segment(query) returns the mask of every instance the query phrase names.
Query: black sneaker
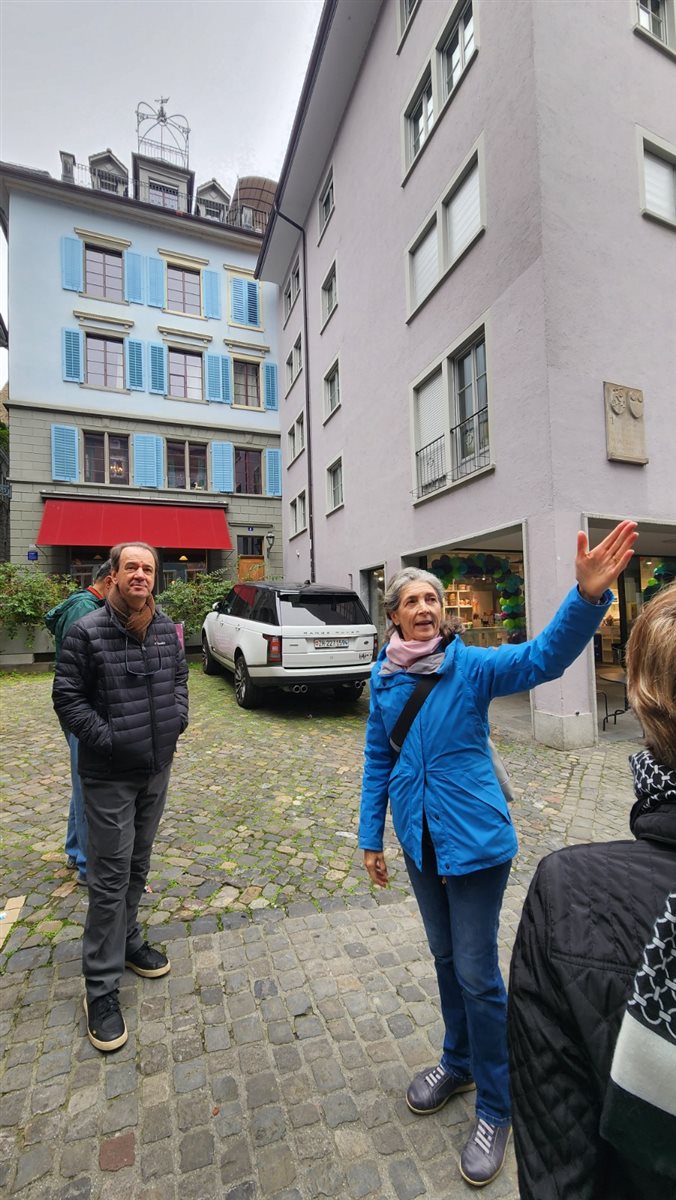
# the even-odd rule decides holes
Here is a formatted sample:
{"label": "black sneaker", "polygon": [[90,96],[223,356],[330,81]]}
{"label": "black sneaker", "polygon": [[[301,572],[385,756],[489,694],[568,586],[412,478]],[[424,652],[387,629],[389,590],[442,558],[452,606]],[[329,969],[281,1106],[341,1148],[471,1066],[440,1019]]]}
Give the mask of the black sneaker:
{"label": "black sneaker", "polygon": [[407,1106],[415,1113],[426,1114],[435,1112],[442,1108],[452,1096],[474,1089],[475,1085],[472,1077],[464,1077],[448,1071],[441,1065],[416,1074],[409,1085],[406,1095]]}
{"label": "black sneaker", "polygon": [[150,978],[163,976],[170,971],[170,961],[163,953],[151,947],[145,941],[135,952],[126,955],[126,966],[140,976]]}
{"label": "black sneaker", "polygon": [[84,999],[84,1008],[87,1018],[87,1034],[92,1045],[97,1049],[104,1052],[113,1051],[123,1046],[128,1038],[128,1033],[120,1008],[117,990],[93,1000],[88,1004],[86,995]]}
{"label": "black sneaker", "polygon": [[480,1118],[476,1122],[462,1150],[460,1162],[460,1173],[467,1183],[477,1187],[483,1186],[494,1180],[502,1169],[511,1131],[511,1125],[495,1126]]}

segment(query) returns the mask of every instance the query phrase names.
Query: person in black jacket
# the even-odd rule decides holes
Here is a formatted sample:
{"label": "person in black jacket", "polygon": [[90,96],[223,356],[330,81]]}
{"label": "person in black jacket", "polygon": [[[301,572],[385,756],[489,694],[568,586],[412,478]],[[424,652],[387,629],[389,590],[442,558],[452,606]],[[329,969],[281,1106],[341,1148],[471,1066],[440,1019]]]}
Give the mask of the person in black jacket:
{"label": "person in black jacket", "polygon": [[[656,961],[654,929],[664,927],[671,909],[665,899],[676,883],[676,583],[654,597],[636,620],[627,647],[627,693],[644,731],[646,748],[630,758],[637,798],[629,818],[634,840],[568,847],[543,859],[528,890],[511,962],[508,1028],[514,1133],[521,1200],[663,1200],[676,1196],[676,1138],[664,1134],[675,1125],[676,1083],[664,1055],[676,1031],[676,967],[666,937],[659,937]],[[662,1026],[662,1041],[631,1025],[634,1043],[646,1047],[641,1056],[614,1053],[621,1023],[631,1006],[647,1005],[647,1028]],[[628,1128],[631,1095],[643,1119],[640,1138],[617,1137],[617,1129]]]}
{"label": "person in black jacket", "polygon": [[87,876],[89,903],[83,938],[83,971],[86,986],[85,1005],[89,1041],[100,1051],[112,1051],[125,1044],[128,1034],[118,1001],[119,980],[125,965],[143,977],[162,977],[171,969],[167,957],[144,941],[138,922],[138,905],[146,883],[153,843],[165,803],[172,761],[178,738],[188,725],[187,664],[172,621],[155,608],[152,592],[157,572],[157,554],[147,543],[122,544],[110,550],[113,585],[103,607],[77,621],[65,638],[55,676],[52,699],[61,723],[79,739],[79,761],[88,827]]}

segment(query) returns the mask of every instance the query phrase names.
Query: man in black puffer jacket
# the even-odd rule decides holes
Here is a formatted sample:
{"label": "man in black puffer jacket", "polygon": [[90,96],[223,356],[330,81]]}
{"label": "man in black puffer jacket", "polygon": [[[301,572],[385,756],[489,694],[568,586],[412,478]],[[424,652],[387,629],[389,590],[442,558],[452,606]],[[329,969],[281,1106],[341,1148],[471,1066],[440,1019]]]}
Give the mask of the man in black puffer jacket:
{"label": "man in black puffer jacket", "polygon": [[113,586],[103,607],[79,620],[65,637],[55,676],[52,699],[62,725],[79,739],[79,763],[88,825],[87,870],[89,904],[83,938],[83,970],[86,986],[85,1006],[89,1039],[97,1049],[111,1052],[127,1042],[126,1026],[119,1007],[118,984],[125,964],[139,975],[152,978],[166,974],[171,969],[167,957],[144,942],[138,922],[138,905],[146,883],[153,843],[165,803],[173,756],[178,738],[188,725],[187,664],[172,621],[155,608],[152,592],[157,573],[157,554],[147,543],[118,544],[111,552]]}
{"label": "man in black puffer jacket", "polygon": [[[647,748],[631,757],[636,798],[629,823],[635,840],[573,846],[550,855],[540,863],[526,899],[512,957],[509,1005],[509,1043],[514,1133],[521,1200],[676,1200],[676,1138],[673,1134],[676,1089],[672,1058],[666,1052],[676,1036],[676,965],[670,950],[657,986],[640,966],[649,961],[655,923],[665,912],[665,898],[676,886],[676,583],[651,600],[635,623],[627,649],[627,690],[633,708],[644,729]],[[645,1004],[644,988],[654,1011],[642,1041],[644,1061],[620,1062],[612,1060],[626,1005]],[[612,1131],[636,1120],[639,1111],[643,1120],[640,1138],[617,1138]]]}

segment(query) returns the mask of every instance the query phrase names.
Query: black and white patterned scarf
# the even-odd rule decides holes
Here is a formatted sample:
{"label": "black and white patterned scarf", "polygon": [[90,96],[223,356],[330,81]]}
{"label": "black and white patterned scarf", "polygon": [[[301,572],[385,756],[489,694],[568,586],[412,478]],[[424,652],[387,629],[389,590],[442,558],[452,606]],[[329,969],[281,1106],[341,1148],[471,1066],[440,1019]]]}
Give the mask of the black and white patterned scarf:
{"label": "black and white patterned scarf", "polygon": [[630,815],[630,827],[633,833],[636,820],[647,813],[655,810],[665,803],[676,803],[676,771],[671,770],[657,762],[649,750],[645,749],[629,757],[634,780],[634,791],[637,798]]}
{"label": "black and white patterned scarf", "polygon": [[[601,1121],[601,1134],[630,1163],[642,1173],[646,1183],[655,1177],[676,1181],[676,891],[671,891],[654,925],[651,938],[645,947],[626,1008],[615,1049]],[[632,830],[636,818],[676,800],[676,774],[657,763],[648,750],[630,757],[637,800],[631,815]],[[664,1196],[674,1194],[670,1185]]]}

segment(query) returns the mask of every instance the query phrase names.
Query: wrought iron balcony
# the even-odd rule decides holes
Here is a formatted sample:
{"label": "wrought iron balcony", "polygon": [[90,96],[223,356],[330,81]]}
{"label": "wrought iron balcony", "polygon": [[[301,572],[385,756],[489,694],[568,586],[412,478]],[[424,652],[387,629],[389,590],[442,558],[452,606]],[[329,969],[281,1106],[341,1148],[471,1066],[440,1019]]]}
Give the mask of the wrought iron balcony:
{"label": "wrought iron balcony", "polygon": [[490,463],[490,451],[488,421],[488,409],[484,408],[450,429],[448,438],[451,460],[450,469],[447,460],[447,437],[443,434],[416,452],[416,498],[420,499],[441,489],[449,482],[454,482],[478,471]]}

